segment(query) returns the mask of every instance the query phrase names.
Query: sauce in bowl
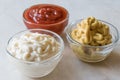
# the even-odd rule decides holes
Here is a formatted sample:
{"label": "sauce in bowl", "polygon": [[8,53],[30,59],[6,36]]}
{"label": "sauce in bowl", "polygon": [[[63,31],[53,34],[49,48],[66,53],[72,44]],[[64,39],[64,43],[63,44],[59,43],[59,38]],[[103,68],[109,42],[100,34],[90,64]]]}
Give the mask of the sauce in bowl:
{"label": "sauce in bowl", "polygon": [[28,29],[39,28],[50,30],[59,34],[63,32],[64,28],[67,26],[68,22],[68,16],[69,18],[68,11],[66,9],[60,6],[55,5],[51,4],[37,4],[39,5],[35,5],[25,10],[23,14],[24,20],[25,23],[28,28]]}

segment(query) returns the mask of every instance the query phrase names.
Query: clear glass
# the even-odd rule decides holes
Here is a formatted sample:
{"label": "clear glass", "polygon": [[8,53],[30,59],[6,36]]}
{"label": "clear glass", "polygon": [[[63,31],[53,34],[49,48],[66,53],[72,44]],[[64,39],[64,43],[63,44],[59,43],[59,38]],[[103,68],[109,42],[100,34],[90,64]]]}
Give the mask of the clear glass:
{"label": "clear glass", "polygon": [[104,60],[111,52],[118,42],[119,40],[119,34],[117,28],[115,27],[111,24],[107,22],[100,20],[98,20],[105,24],[109,26],[110,30],[110,34],[112,35],[112,43],[104,46],[95,46],[85,45],[78,42],[73,39],[72,39],[70,34],[73,29],[76,28],[76,24],[80,22],[81,22],[82,18],[81,20],[78,20],[70,24],[68,28],[66,30],[66,35],[67,35],[66,37],[70,45],[70,46],[75,54],[76,54],[76,57],[77,55],[79,59],[86,62],[98,62]]}
{"label": "clear glass", "polygon": [[18,33],[17,33],[14,35],[9,39],[7,47],[8,47],[11,42],[13,39],[13,38],[18,37],[19,37],[23,34],[29,32],[38,32],[38,33],[50,35],[54,37],[60,44],[60,48],[57,54],[45,60],[37,62],[34,62],[26,61],[18,59],[11,54],[8,50],[7,48],[8,57],[11,63],[23,74],[29,77],[35,78],[42,77],[48,74],[53,71],[56,66],[61,59],[63,55],[62,52],[64,48],[64,44],[62,38],[57,34],[53,32],[47,30],[41,29],[30,29],[28,30],[22,31]]}

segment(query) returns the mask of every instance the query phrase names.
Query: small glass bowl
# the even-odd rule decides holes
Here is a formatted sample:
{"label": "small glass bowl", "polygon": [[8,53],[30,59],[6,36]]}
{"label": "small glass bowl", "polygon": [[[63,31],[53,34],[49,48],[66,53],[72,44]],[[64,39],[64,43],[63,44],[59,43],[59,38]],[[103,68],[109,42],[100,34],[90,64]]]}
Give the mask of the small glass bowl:
{"label": "small glass bowl", "polygon": [[[43,29],[50,30],[58,34],[62,34],[62,33],[67,25],[69,20],[69,11],[68,13],[67,9],[64,8],[64,7],[52,4],[36,4],[38,5],[34,5],[26,9],[23,13],[23,21],[28,29],[39,29],[37,28]],[[55,7],[58,8],[65,13],[62,14],[65,15],[65,18],[62,20],[61,21],[50,24],[43,23],[42,25],[42,23],[38,23],[32,22],[31,21],[26,19],[25,16],[27,13],[27,11],[31,9],[32,8],[38,7],[38,8],[42,7],[40,8],[45,7],[49,7],[47,6],[51,7]]]}
{"label": "small glass bowl", "polygon": [[95,46],[85,45],[78,42],[73,39],[72,38],[70,34],[72,30],[76,28],[76,24],[81,22],[83,19],[79,19],[81,20],[78,20],[70,24],[66,30],[66,37],[69,43],[71,48],[72,48],[73,51],[80,60],[87,62],[98,62],[104,60],[111,52],[118,42],[119,40],[119,33],[116,27],[115,27],[111,24],[105,21],[101,20],[98,20],[105,24],[109,26],[110,30],[110,34],[112,35],[112,43],[104,46]]}
{"label": "small glass bowl", "polygon": [[[51,31],[46,30],[42,29],[27,29],[29,30],[25,30],[17,33],[10,38],[7,45],[7,53],[9,61],[16,67],[19,71],[20,72],[25,75],[29,77],[36,78],[42,77],[47,75],[54,70],[58,63],[61,59],[63,55],[62,52],[64,49],[64,44],[62,38],[57,34]],[[27,33],[29,32],[38,32],[38,33],[50,35],[54,37],[60,44],[60,48],[58,52],[59,53],[57,53],[53,56],[45,60],[37,62],[33,62],[22,60],[19,59],[13,56],[8,49],[8,48],[10,44],[13,39],[13,38],[20,37],[22,34]]]}

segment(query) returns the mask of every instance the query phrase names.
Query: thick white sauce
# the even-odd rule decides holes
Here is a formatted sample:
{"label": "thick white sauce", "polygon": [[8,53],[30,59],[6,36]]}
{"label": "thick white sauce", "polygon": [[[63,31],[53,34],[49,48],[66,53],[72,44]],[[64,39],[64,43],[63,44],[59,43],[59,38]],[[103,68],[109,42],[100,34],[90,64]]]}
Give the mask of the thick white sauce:
{"label": "thick white sauce", "polygon": [[26,33],[22,35],[18,38],[14,38],[10,44],[8,48],[8,49],[13,56],[19,59],[29,61],[40,61],[48,58],[56,54],[57,54],[57,53],[59,49],[60,45],[56,40],[55,38],[49,35],[36,33],[28,32],[30,33]]}

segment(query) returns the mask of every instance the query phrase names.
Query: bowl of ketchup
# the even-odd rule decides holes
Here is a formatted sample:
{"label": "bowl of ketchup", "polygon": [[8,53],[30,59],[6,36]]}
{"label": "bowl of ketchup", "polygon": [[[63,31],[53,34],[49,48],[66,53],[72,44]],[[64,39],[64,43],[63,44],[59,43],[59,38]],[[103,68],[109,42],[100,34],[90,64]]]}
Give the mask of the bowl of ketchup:
{"label": "bowl of ketchup", "polygon": [[28,29],[38,29],[36,28],[46,29],[54,32],[60,34],[63,32],[68,23],[69,18],[69,14],[67,10],[63,7],[57,5],[51,4],[36,4],[38,5],[34,5],[26,9],[23,14],[23,20],[25,24]]}

